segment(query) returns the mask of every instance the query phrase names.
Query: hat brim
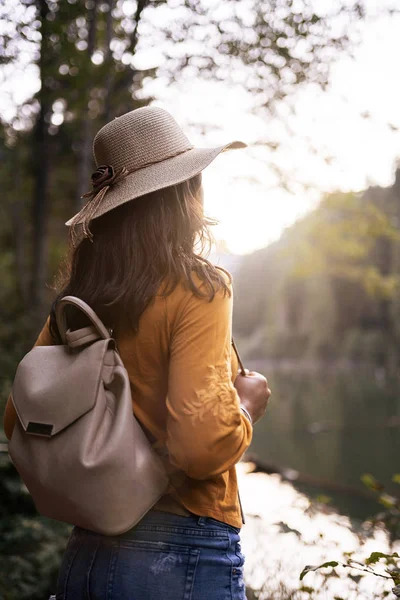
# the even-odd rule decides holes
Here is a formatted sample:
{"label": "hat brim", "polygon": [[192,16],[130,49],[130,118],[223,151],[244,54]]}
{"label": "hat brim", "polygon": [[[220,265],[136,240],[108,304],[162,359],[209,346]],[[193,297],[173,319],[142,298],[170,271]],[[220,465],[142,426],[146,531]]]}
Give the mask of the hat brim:
{"label": "hat brim", "polygon": [[[182,182],[200,173],[222,152],[232,149],[244,148],[248,145],[239,141],[235,141],[226,145],[215,148],[194,148],[176,156],[135,171],[116,183],[108,190],[96,212],[92,215],[92,219],[99,217],[109,211],[127,202],[144,195]],[[66,226],[77,225],[84,221],[84,217],[79,219],[80,212],[66,222]]]}

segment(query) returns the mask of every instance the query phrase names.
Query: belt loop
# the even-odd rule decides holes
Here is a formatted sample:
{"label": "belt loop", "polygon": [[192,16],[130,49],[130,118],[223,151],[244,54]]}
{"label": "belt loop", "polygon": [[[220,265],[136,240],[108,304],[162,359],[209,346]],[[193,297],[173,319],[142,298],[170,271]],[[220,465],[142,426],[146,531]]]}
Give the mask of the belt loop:
{"label": "belt loop", "polygon": [[204,527],[206,524],[206,522],[207,518],[205,517],[198,517],[197,519],[197,523],[200,527]]}
{"label": "belt loop", "polygon": [[90,578],[91,572],[99,547],[100,543],[100,539],[95,540],[95,546],[94,548],[93,555],[91,556],[89,568],[88,568],[86,576],[86,591],[88,600],[90,600],[91,596],[90,589]]}

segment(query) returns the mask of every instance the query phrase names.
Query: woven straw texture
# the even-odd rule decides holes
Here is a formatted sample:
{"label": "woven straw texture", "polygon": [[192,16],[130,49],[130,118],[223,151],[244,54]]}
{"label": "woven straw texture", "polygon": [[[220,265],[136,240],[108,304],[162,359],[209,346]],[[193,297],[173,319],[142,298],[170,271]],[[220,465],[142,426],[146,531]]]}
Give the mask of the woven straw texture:
{"label": "woven straw texture", "polygon": [[[242,142],[234,142],[215,148],[193,148],[189,141],[173,117],[166,110],[156,107],[144,107],[132,111],[114,119],[99,130],[94,140],[93,151],[96,165],[110,165],[117,169],[124,167],[129,171],[128,175],[110,187],[91,218],[96,218],[124,203],[151,192],[180,183],[198,174],[214,160],[219,153],[229,149],[242,148],[247,145]],[[83,223],[84,215],[80,220],[79,213],[65,224],[67,225]]]}

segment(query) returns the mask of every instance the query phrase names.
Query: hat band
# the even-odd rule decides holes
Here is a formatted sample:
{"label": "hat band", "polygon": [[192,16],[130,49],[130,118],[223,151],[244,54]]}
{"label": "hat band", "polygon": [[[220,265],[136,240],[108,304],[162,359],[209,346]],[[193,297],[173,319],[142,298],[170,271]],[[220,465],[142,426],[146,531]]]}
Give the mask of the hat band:
{"label": "hat band", "polygon": [[88,200],[74,219],[75,223],[72,221],[70,231],[73,243],[77,241],[78,237],[75,231],[75,226],[80,223],[83,228],[83,236],[93,242],[93,235],[89,228],[89,224],[111,186],[125,178],[126,176],[137,172],[146,168],[184,154],[193,149],[193,146],[181,151],[177,152],[161,159],[143,164],[139,168],[128,170],[125,166],[116,170],[112,165],[100,165],[91,177],[92,183],[92,190],[82,195],[81,198],[88,198]]}
{"label": "hat band", "polygon": [[146,168],[155,164],[157,164],[173,158],[194,149],[194,148],[195,147],[191,146],[183,151],[181,150],[163,158],[143,164],[136,168],[130,169],[127,174],[131,174]]}

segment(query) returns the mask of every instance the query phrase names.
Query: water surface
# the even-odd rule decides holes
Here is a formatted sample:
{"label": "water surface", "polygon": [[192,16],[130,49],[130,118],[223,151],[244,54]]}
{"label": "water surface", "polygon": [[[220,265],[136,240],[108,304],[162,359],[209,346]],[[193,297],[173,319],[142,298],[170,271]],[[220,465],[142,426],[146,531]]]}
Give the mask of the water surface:
{"label": "water surface", "polygon": [[[246,515],[246,524],[242,530],[242,544],[246,558],[245,567],[246,581],[256,590],[264,590],[259,597],[263,600],[308,600],[311,596],[305,592],[292,593],[299,590],[303,584],[315,590],[311,597],[314,600],[331,600],[338,598],[349,600],[371,600],[381,597],[393,587],[390,581],[381,580],[371,575],[367,575],[359,581],[347,578],[348,573],[357,578],[361,572],[340,568],[335,569],[335,576],[326,580],[317,573],[309,573],[301,584],[299,576],[305,565],[319,565],[326,561],[345,560],[344,552],[355,551],[355,560],[364,560],[372,551],[389,552],[388,540],[384,531],[378,531],[369,537],[363,538],[360,523],[358,531],[353,531],[354,523],[347,517],[320,506],[314,506],[307,496],[301,493],[290,484],[282,481],[279,475],[246,474],[247,466],[243,463],[238,466],[240,488]],[[384,568],[378,566],[377,570],[384,574]],[[326,569],[325,573],[331,573],[332,569]]]}
{"label": "water surface", "polygon": [[333,370],[310,372],[304,372],[276,369],[262,363],[248,366],[259,370],[267,376],[273,393],[265,418],[256,425],[251,451],[265,463],[298,471],[303,475],[305,480],[315,480],[315,485],[300,485],[299,489],[315,494],[324,493],[332,498],[341,512],[364,518],[376,507],[361,493],[366,490],[360,480],[363,474],[370,473],[385,484],[389,492],[400,494],[400,488],[391,483],[392,474],[400,471],[400,389],[398,381],[386,381],[381,374],[369,371],[344,373]]}

